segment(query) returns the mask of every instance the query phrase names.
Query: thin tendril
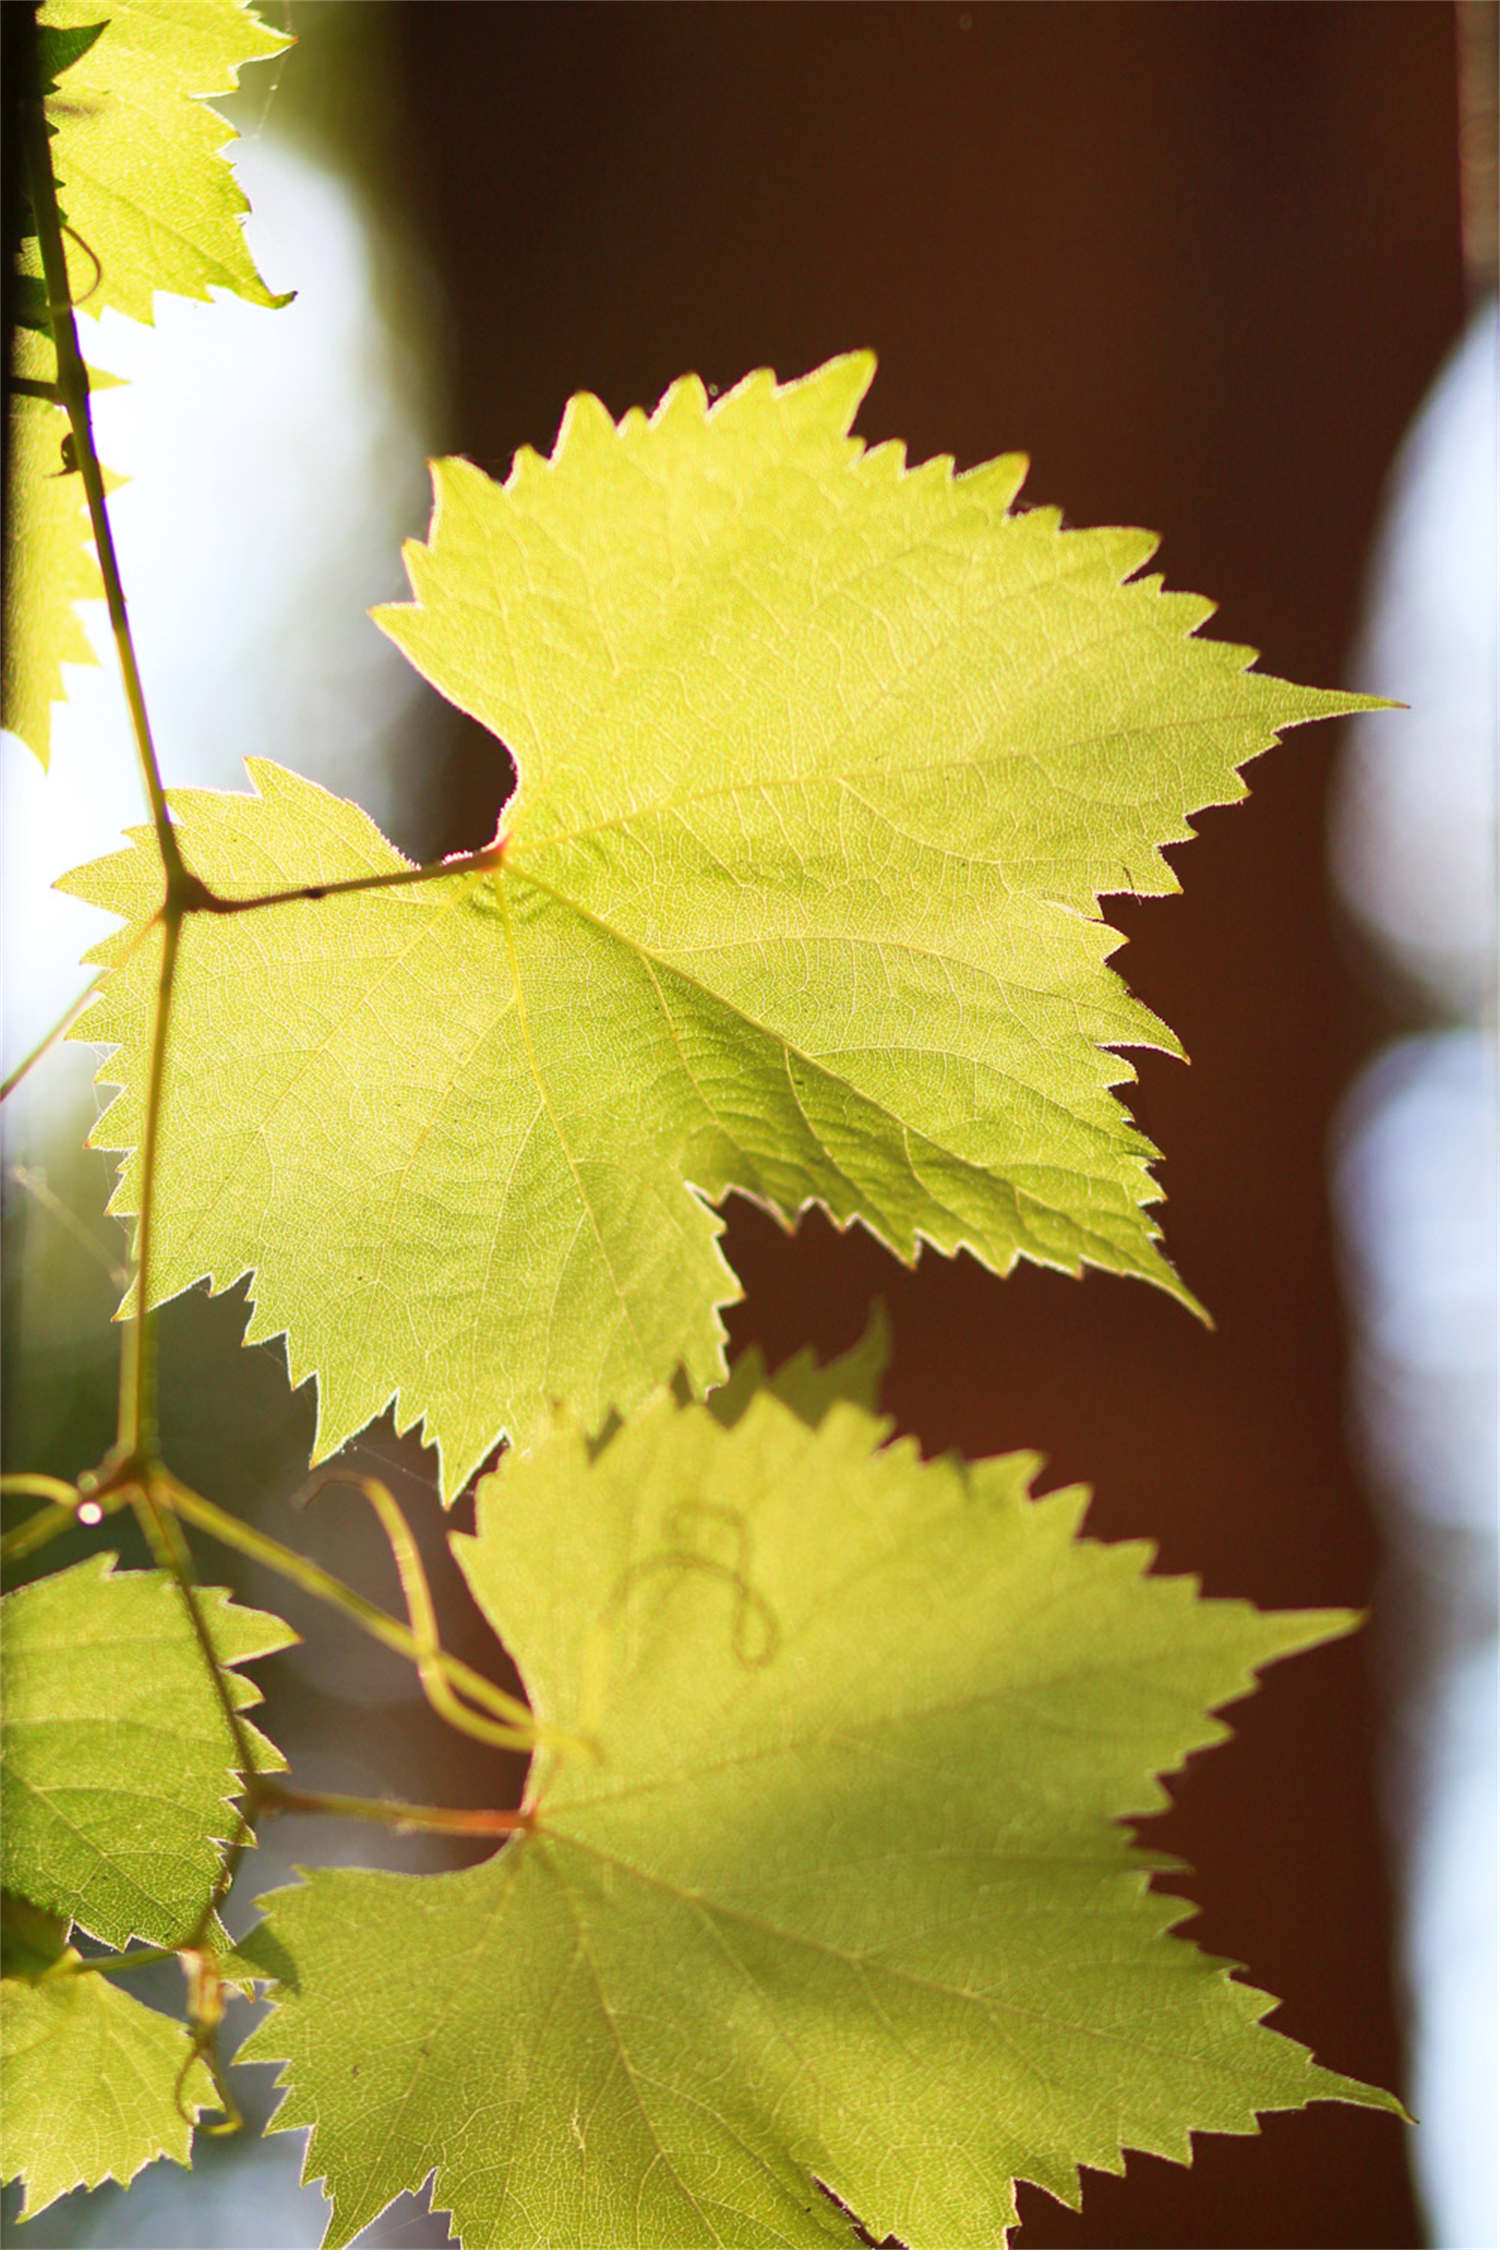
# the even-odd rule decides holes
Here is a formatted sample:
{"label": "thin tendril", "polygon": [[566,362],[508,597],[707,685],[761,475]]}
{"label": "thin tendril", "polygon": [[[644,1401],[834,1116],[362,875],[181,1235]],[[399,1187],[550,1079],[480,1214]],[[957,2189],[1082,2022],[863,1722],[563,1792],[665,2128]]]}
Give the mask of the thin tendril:
{"label": "thin tendril", "polygon": [[27,1194],[103,1268],[116,1286],[124,1286],[128,1279],[127,1271],[109,1253],[74,1210],[52,1189],[44,1173],[22,1164],[9,1166],[6,1176]]}
{"label": "thin tendril", "polygon": [[[255,1560],[346,1615],[379,1642],[408,1661],[416,1662],[417,1642],[410,1629],[315,1562],[248,1525],[183,1484],[169,1471],[161,1470],[157,1485],[179,1515],[222,1543]],[[506,1720],[530,1743],[590,1754],[589,1746],[562,1730],[537,1720],[523,1701],[506,1693],[461,1659],[439,1650],[432,1659],[452,1686],[496,1716]]]}
{"label": "thin tendril", "polygon": [[441,1652],[436,1614],[418,1546],[396,1500],[382,1481],[346,1468],[333,1467],[314,1478],[303,1494],[304,1500],[334,1484],[344,1484],[362,1493],[375,1511],[391,1547],[406,1604],[416,1653],[415,1660],[419,1681],[430,1705],[449,1725],[488,1745],[507,1749],[529,1748],[534,1740],[529,1711],[524,1734],[514,1725],[499,1725],[468,1710],[453,1691],[437,1659]]}
{"label": "thin tendril", "polygon": [[[0,1101],[6,1099],[59,1040],[65,1036],[99,990],[107,971],[101,970],[84,990],[22,1059],[0,1085]],[[132,950],[147,925],[132,940]]]}

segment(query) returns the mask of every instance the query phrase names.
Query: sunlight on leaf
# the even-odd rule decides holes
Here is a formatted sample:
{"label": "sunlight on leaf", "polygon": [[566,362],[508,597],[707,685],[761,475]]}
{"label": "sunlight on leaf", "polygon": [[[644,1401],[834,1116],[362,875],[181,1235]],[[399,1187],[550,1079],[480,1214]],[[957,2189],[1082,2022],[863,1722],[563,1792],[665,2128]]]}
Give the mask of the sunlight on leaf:
{"label": "sunlight on leaf", "polygon": [[[94,2188],[108,2178],[127,2185],[144,2166],[162,2155],[188,2165],[193,2131],[175,2093],[191,2055],[187,2028],[110,1985],[103,1975],[69,1973],[78,1956],[70,1952],[61,1968],[35,1984],[6,1979],[0,2016],[0,2058],[6,2097],[0,2112],[0,2175],[24,2182],[23,2219],[77,2187]],[[183,2108],[194,2114],[216,2103],[212,2080],[201,2061],[192,2063],[183,2082]]]}
{"label": "sunlight on leaf", "polygon": [[[164,1946],[181,1942],[204,1911],[222,1862],[223,1844],[236,1833],[234,1744],[177,1585],[164,1571],[115,1572],[106,1553],[5,1595],[0,1607],[5,1676],[0,1860],[5,1888],[119,1949],[133,1937]],[[233,1667],[289,1645],[296,1637],[278,1618],[234,1604],[224,1590],[207,1588],[198,1596],[235,1706],[242,1712],[261,1701],[259,1690]],[[245,1721],[259,1771],[279,1771],[285,1762],[263,1735]]]}
{"label": "sunlight on leaf", "polygon": [[[1153,1280],[1193,1302],[1156,1246],[1150,1148],[1110,1089],[1131,1074],[1116,1047],[1175,1043],[1106,965],[1119,937],[1095,917],[1102,892],[1175,888],[1159,847],[1190,835],[1189,811],[1244,794],[1236,768],[1289,725],[1361,704],[1245,672],[1250,652],[1193,637],[1210,605],[1135,577],[1155,543],[1139,531],[1061,531],[1055,510],[1012,511],[1022,465],[1011,457],[960,477],[846,435],[873,366],[858,354],[784,387],[756,374],[711,408],[694,378],[616,428],[595,400],[574,400],[550,462],[522,453],[505,487],[463,462],[439,464],[432,541],[408,552],[418,603],[379,615],[435,684],[506,737],[522,775],[495,869],[188,925],[179,966],[153,1274],[159,1295],[253,1276],[252,1340],[286,1333],[292,1380],[318,1377],[320,1458],[391,1402],[438,1447],[450,1497],[501,1437],[527,1444],[560,1398],[593,1423],[642,1399],[680,1363],[700,1389],[723,1376],[721,1307],[735,1295],[714,1207],[734,1188],[790,1218],[813,1201],[913,1260],[924,1241],[1005,1272],[1021,1255],[1073,1273],[1087,1263]],[[357,809],[259,760],[253,797],[180,791],[173,802],[189,864],[228,896],[398,872],[406,864]],[[140,1139],[155,964],[143,945],[87,1019],[87,1038],[120,1047],[100,1076],[125,1088],[94,1140],[127,1151]],[[136,923],[160,897],[153,843],[146,836],[62,886]],[[113,1209],[138,1209],[139,1162],[129,1163]]]}
{"label": "sunlight on leaf", "polygon": [[1255,1667],[1349,1629],[1344,1612],[1264,1614],[1143,1572],[1150,1551],[1077,1539],[1082,1493],[1030,1498],[1035,1456],[922,1465],[909,1442],[878,1450],[885,1427],[804,1375],[798,1391],[817,1428],[764,1393],[727,1430],[705,1409],[659,1398],[595,1452],[568,1429],[480,1485],[477,1534],[452,1541],[474,1593],[520,1667],[537,1714],[597,1743],[597,1759],[540,1757],[527,1794],[538,1825],[483,1866],[441,1877],[321,1872],[267,1900],[269,1920],[241,1949],[274,1983],[275,2008],[241,2054],[285,2063],[278,2129],[312,2127],[305,2175],[324,2178],[335,2207],[326,2242],[339,2247],[435,2169],[433,2199],[470,2243],[651,2246],[849,2242],[824,2182],[868,2229],[921,2250],[991,2250],[1015,2221],[1014,2181],[1027,2178],[1076,2205],[1080,2164],[1119,2172],[1128,2146],[1187,2161],[1190,2131],[1253,2132],[1257,2113],[1328,2098],[1393,2109],[1391,2097],[1329,2071],[1258,2020],[1273,2003],[1170,1932],[1191,1909],[1146,1887],[1158,1857],[1134,1849],[1118,1822],[1166,1803],[1158,1777],[1227,1731],[1209,1712],[1251,1689]]}

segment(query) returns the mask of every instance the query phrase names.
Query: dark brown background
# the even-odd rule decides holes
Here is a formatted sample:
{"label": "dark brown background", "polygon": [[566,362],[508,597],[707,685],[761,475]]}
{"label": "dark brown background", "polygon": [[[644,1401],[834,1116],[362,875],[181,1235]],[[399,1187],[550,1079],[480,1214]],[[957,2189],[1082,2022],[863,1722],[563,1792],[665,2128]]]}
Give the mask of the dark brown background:
{"label": "dark brown background", "polygon": [[[970,463],[1019,444],[1032,454],[1031,498],[1063,503],[1070,519],[1162,528],[1168,582],[1218,597],[1221,629],[1294,678],[1344,685],[1368,542],[1391,452],[1461,318],[1452,16],[1443,4],[447,6],[424,0],[399,8],[400,183],[448,294],[450,409],[443,442],[501,472],[518,442],[548,444],[567,393],[589,386],[619,413],[690,368],[723,385],[763,363],[789,376],[852,344],[874,345],[882,367],[861,428]],[[1268,1604],[1366,1602],[1380,1559],[1342,1431],[1340,1326],[1323,1177],[1328,1116],[1369,1031],[1341,968],[1324,889],[1322,824],[1333,729],[1299,733],[1256,768],[1250,804],[1204,817],[1200,842],[1177,853],[1183,900],[1116,904],[1128,981],[1184,1035],[1192,1068],[1145,1057],[1137,1113],[1166,1151],[1168,1246],[1219,1322],[1214,1334],[1137,1284],[1020,1271],[1006,1282],[931,1255],[909,1274],[863,1238],[808,1219],[794,1238],[736,1206],[728,1246],[747,1287],[735,1339],[843,1346],[880,1293],[895,1318],[890,1405],[929,1449],[1044,1448],[1053,1476],[1095,1485],[1094,1530],[1157,1538],[1165,1565]],[[1194,1863],[1202,1939],[1288,1999],[1277,2021],[1337,2068],[1398,2084],[1389,1898],[1370,1772],[1380,1696],[1368,1648],[1355,1641],[1286,1666],[1237,1717],[1237,1744],[1193,1764],[1153,1839]],[[1201,2140],[1192,2172],[1135,2157],[1124,2182],[1092,2177],[1081,2219],[1028,2191],[1021,2245],[1404,2245],[1418,2242],[1399,2126],[1326,2106],[1269,2123],[1260,2141]],[[453,744],[444,843],[483,841],[504,780],[478,730]]]}

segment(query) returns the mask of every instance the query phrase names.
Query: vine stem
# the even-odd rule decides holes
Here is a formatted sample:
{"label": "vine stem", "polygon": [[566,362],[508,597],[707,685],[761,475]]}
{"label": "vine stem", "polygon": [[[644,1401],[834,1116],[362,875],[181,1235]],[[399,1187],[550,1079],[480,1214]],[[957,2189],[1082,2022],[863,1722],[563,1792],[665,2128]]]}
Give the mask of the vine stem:
{"label": "vine stem", "polygon": [[270,1813],[320,1813],[383,1823],[401,1832],[418,1830],[459,1835],[484,1836],[532,1832],[535,1826],[533,1815],[526,1810],[453,1809],[293,1788],[273,1781],[261,1782],[257,1797],[261,1808]]}
{"label": "vine stem", "polygon": [[113,1258],[69,1205],[51,1189],[44,1172],[16,1163],[8,1168],[6,1176],[22,1189],[105,1270],[115,1286],[123,1286],[129,1278],[126,1270]]}
{"label": "vine stem", "polygon": [[83,480],[110,621],[126,697],[137,756],[169,887],[185,885],[188,875],[172,830],[149,723],[107,506],[101,464],[93,437],[89,380],[79,346],[46,122],[38,40],[34,23],[25,45],[29,85],[19,106],[23,151],[48,299],[48,308],[57,361],[56,394],[68,413],[78,467]]}
{"label": "vine stem", "polygon": [[501,1724],[470,1711],[456,1696],[437,1660],[441,1652],[437,1619],[418,1546],[393,1495],[380,1480],[337,1465],[318,1474],[304,1495],[305,1499],[337,1482],[362,1492],[373,1507],[390,1544],[406,1604],[415,1647],[416,1670],[424,1693],[437,1714],[459,1731],[491,1746],[505,1748],[529,1747],[534,1738],[529,1711],[524,1740],[518,1740],[515,1722]]}
{"label": "vine stem", "polygon": [[181,915],[168,905],[162,917],[162,955],[155,1009],[142,1157],[140,1208],[134,1248],[134,1281],[127,1300],[133,1307],[122,1341],[117,1436],[119,1452],[146,1465],[156,1465],[158,1432],[156,1364],[156,1323],[149,1293],[154,1232],[155,1179],[160,1140],[168,1035],[181,935]]}
{"label": "vine stem", "polygon": [[[229,914],[327,896],[331,890],[384,888],[489,869],[499,864],[503,843],[435,865],[241,900],[221,899],[188,870],[172,825],[149,721],[93,430],[89,379],[79,345],[45,112],[39,38],[30,10],[21,42],[27,84],[19,109],[23,156],[44,275],[56,362],[56,396],[68,415],[75,464],[82,478],[135,751],[164,875],[163,902],[132,942],[159,925],[161,950],[154,1010],[128,1323],[122,1341],[116,1446],[87,1493],[130,1501],[158,1565],[175,1580],[229,1734],[245,1800],[220,1871],[188,1943],[201,1949],[237,1871],[256,1808],[325,1809],[407,1825],[492,1834],[529,1826],[529,1815],[468,1813],[280,1791],[257,1776],[252,1744],[208,1627],[181,1518],[256,1556],[357,1619],[366,1629],[415,1663],[430,1693],[434,1679],[456,1709],[455,1686],[506,1724],[489,1730],[489,1739],[526,1749],[540,1733],[526,1706],[438,1650],[424,1581],[410,1631],[317,1567],[248,1529],[169,1475],[160,1457],[155,1325],[151,1302],[155,1194],[173,999],[185,917],[194,912]],[[221,2007],[216,1992],[191,1991],[192,2052],[177,2082],[179,2108],[191,2063],[202,2056],[226,2114],[225,2131],[240,2122],[213,2052]],[[90,1502],[83,1487],[37,1476],[10,1485],[54,1503],[55,1513],[11,1536],[9,1557],[40,1546]],[[101,982],[98,977],[4,1084],[6,1094],[75,1022]]]}
{"label": "vine stem", "polygon": [[125,938],[119,949],[0,1084],[0,1102],[4,1102],[59,1040],[66,1035],[101,989],[107,978],[128,963],[154,924],[154,919],[142,923]]}
{"label": "vine stem", "polygon": [[[81,473],[137,760],[165,877],[165,897],[159,913],[162,941],[142,1155],[141,1204],[135,1244],[133,1306],[122,1344],[116,1450],[109,1482],[130,1492],[135,1511],[159,1564],[175,1580],[223,1717],[246,1792],[255,1778],[252,1749],[202,1611],[190,1555],[181,1528],[153,1491],[153,1472],[159,1465],[154,1321],[149,1308],[154,1191],[171,1009],[183,917],[201,888],[187,870],[170,821],[138,664],[92,425],[90,383],[79,346],[46,119],[39,36],[34,13],[28,10],[21,44],[27,81],[19,107],[23,156],[45,281],[56,362],[57,394],[68,415],[77,470]],[[233,1842],[201,1915],[195,1937],[210,1929],[250,1833],[246,1816],[237,1812]],[[217,2092],[223,2091],[213,2047],[216,2021],[193,2005],[193,2053],[203,2053]],[[238,2120],[231,2101],[223,2096],[232,2123]]]}
{"label": "vine stem", "polygon": [[342,878],[240,897],[222,895],[202,886],[188,903],[188,910],[224,918],[300,902],[319,902],[334,896],[419,885],[445,878],[490,872],[504,864],[505,842],[503,838],[478,851],[452,854],[444,858],[365,876]]}
{"label": "vine stem", "polygon": [[27,44],[31,84],[20,106],[24,153],[48,299],[48,308],[57,361],[56,395],[68,413],[78,467],[83,480],[107,604],[139,762],[159,846],[169,876],[184,877],[186,872],[172,831],[148,720],[106,502],[102,469],[93,437],[89,383],[78,342],[59,210],[49,148],[38,48],[34,31]]}
{"label": "vine stem", "polygon": [[67,1964],[63,1973],[74,1976],[95,1974],[105,1976],[130,1973],[178,1959],[177,1949],[169,1947],[146,1947],[117,1955],[88,1956]]}
{"label": "vine stem", "polygon": [[6,1475],[0,1479],[0,1493],[49,1499],[72,1514],[79,1498],[77,1488],[64,1480],[44,1473],[21,1472]]}

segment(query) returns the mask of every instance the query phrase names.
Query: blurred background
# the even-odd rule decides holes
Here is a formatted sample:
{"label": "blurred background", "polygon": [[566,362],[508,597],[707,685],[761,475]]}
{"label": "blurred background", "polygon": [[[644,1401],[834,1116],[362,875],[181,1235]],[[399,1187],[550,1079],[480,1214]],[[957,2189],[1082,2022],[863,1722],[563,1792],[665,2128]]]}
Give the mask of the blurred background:
{"label": "blurred background", "polygon": [[[1268,2121],[1258,2140],[1200,2139],[1192,2170],[1132,2156],[1124,2180],[1090,2176],[1081,2216],[1023,2190],[1020,2246],[1493,2246],[1494,2144],[1494,6],[1440,1],[648,6],[301,0],[264,11],[300,39],[234,98],[254,252],[288,312],[162,300],[153,331],[106,321],[85,350],[130,381],[98,402],[101,450],[123,474],[117,531],[168,780],[239,786],[246,752],[275,756],[359,800],[414,855],[482,844],[511,781],[504,751],[415,680],[363,615],[402,586],[399,540],[426,528],[426,454],[459,451],[501,476],[519,443],[547,448],[571,390],[648,406],[686,368],[723,387],[760,364],[791,376],[857,343],[881,355],[861,430],[969,464],[1016,446],[1033,455],[1027,494],[1083,522],[1157,527],[1168,583],[1217,597],[1215,630],[1294,679],[1387,692],[1412,711],[1293,735],[1176,854],[1184,897],[1108,906],[1130,944],[1115,966],[1183,1036],[1192,1067],[1144,1056],[1134,1108],[1165,1150],[1167,1248],[1218,1321],[1213,1334],[1138,1284],[924,1259],[914,1272],[810,1216],[792,1236],[735,1202],[726,1247],[746,1286],[734,1342],[841,1349],[883,1297],[894,1322],[888,1405],[928,1450],[1043,1449],[1050,1479],[1094,1486],[1093,1532],[1157,1540],[1163,1567],[1266,1604],[1368,1606],[1365,1633],[1279,1669],[1235,1716],[1235,1741],[1191,1765],[1149,1841],[1189,1861],[1198,1940],[1286,1998],[1276,2022],[1336,2068],[1402,2088],[1422,2127],[1331,2106]],[[6,1407],[8,1465],[75,1474],[111,1437],[118,1227],[103,1217],[108,1160],[80,1153],[94,1056],[57,1053],[6,1108]],[[391,1603],[395,1578],[361,1500],[330,1492],[300,1519],[285,1504],[305,1473],[312,1409],[288,1391],[278,1346],[242,1353],[239,1292],[183,1300],[163,1317],[168,1452],[187,1477]],[[520,1771],[432,1721],[402,1668],[273,1581],[205,1548],[202,1567],[315,1636],[260,1669],[272,1730],[304,1786],[480,1803],[519,1793]],[[113,678],[75,670],[48,780],[6,739],[7,1068],[74,993],[100,919],[46,886],[141,817]],[[67,2200],[26,2229],[33,2245],[313,2245],[323,2218],[291,2137],[200,2145],[201,2168]],[[269,1825],[231,1914],[303,1863],[456,1864],[446,1846],[291,1818]],[[495,1664],[447,1560],[426,1457],[379,1425],[353,1451],[406,1501],[443,1596],[450,1646]],[[446,2230],[408,2197],[360,2241],[439,2244]],[[271,2108],[269,2071],[240,2073],[252,2118]]]}

